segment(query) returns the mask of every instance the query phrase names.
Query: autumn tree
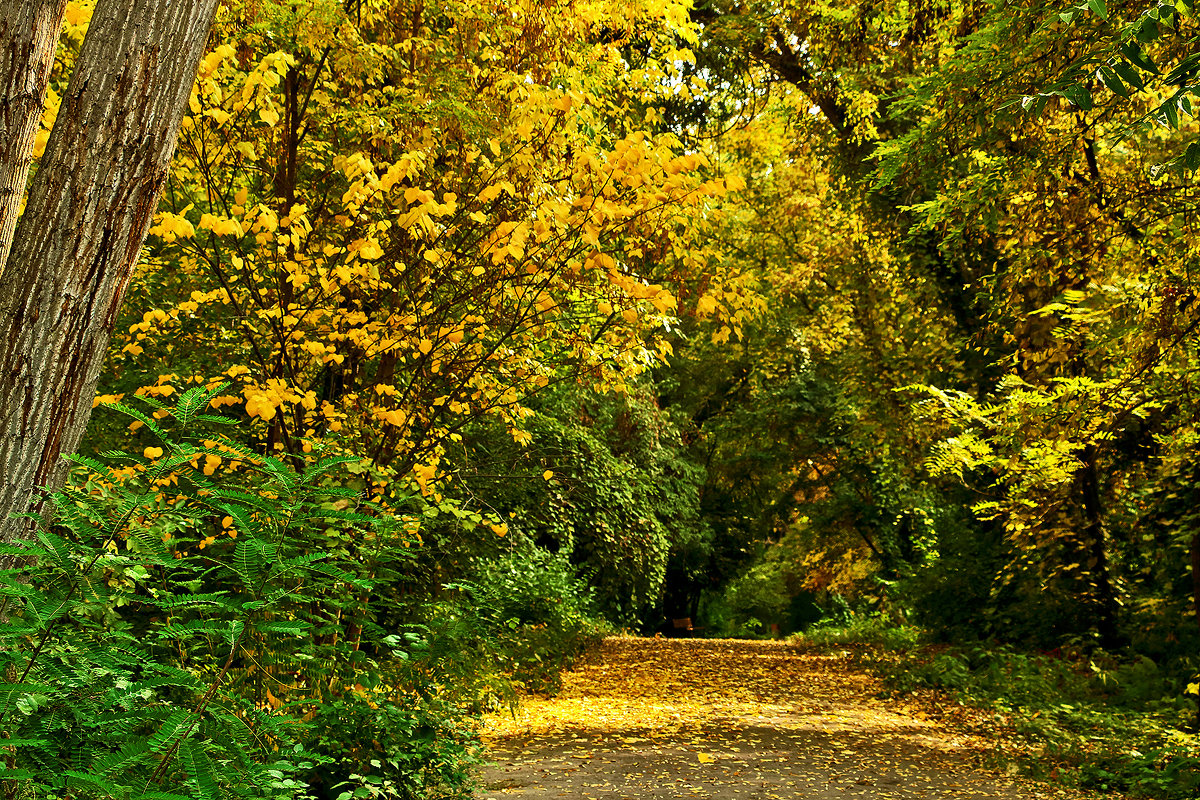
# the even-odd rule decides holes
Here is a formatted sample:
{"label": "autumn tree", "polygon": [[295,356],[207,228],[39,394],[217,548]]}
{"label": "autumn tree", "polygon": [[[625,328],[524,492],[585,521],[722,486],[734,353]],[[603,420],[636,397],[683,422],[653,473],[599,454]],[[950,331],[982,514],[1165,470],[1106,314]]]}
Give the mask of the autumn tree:
{"label": "autumn tree", "polygon": [[[1061,632],[1093,632],[1110,645],[1119,640],[1121,593],[1149,561],[1134,532],[1148,519],[1129,505],[1155,470],[1185,475],[1194,414],[1187,381],[1194,361],[1194,302],[1186,265],[1193,259],[1188,166],[1190,113],[1195,74],[1189,6],[1093,3],[1068,11],[1043,3],[1000,9],[977,4],[881,3],[847,9],[823,3],[776,6],[715,4],[697,12],[714,56],[699,58],[724,87],[755,86],[800,93],[805,100],[795,115],[805,147],[819,147],[834,179],[836,202],[860,215],[865,248],[889,266],[855,274],[853,252],[824,258],[822,278],[856,292],[849,330],[885,332],[877,312],[888,307],[911,325],[931,323],[950,350],[928,351],[931,368],[897,372],[935,389],[903,399],[905,380],[889,381],[887,365],[904,362],[886,334],[867,338],[855,357],[871,371],[844,364],[850,383],[893,397],[892,409],[855,423],[879,422],[900,436],[884,436],[901,472],[932,449],[930,491],[974,493],[979,543],[1001,532],[989,603],[1018,611],[994,616],[996,626],[1033,631],[1028,619],[1052,619]],[[1169,562],[1185,561],[1190,531],[1175,531]],[[763,82],[736,81],[724,67],[765,72]],[[902,282],[879,281],[893,269]],[[743,89],[747,109],[758,96]],[[814,299],[817,281],[801,295]]]}
{"label": "autumn tree", "polygon": [[[679,304],[672,288],[677,273],[699,274],[709,267],[701,248],[673,261],[693,244],[694,223],[730,186],[668,132],[656,132],[611,99],[629,93],[653,94],[672,67],[690,23],[676,3],[596,4],[582,14],[520,6],[496,14],[450,5],[443,14],[398,0],[347,7],[323,2],[305,10],[273,2],[233,7],[217,28],[228,37],[205,55],[183,127],[180,154],[151,236],[147,269],[132,290],[141,310],[126,321],[105,393],[163,396],[194,381],[232,380],[234,389],[216,402],[242,413],[256,444],[299,457],[324,437],[371,462],[380,482],[398,478],[430,493],[443,471],[442,456],[474,418],[496,417],[520,443],[527,396],[565,379],[616,392],[669,351],[665,335]],[[641,66],[628,64],[621,49],[634,40],[648,42],[656,55]],[[170,361],[173,369],[142,381],[140,364]]]}

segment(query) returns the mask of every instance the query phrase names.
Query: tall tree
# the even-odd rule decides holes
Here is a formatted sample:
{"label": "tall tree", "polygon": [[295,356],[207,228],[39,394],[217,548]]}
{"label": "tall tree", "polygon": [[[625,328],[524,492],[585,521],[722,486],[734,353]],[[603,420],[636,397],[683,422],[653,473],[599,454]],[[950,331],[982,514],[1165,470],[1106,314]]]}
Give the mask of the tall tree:
{"label": "tall tree", "polygon": [[0,91],[4,92],[0,152],[0,257],[8,228],[15,222],[11,248],[0,269],[0,485],[0,542],[26,537],[32,522],[11,515],[39,506],[38,487],[55,487],[64,478],[63,455],[74,451],[90,414],[94,387],[124,292],[156,207],[218,0],[99,0],[53,129],[29,190],[23,213],[19,212],[37,118],[43,107],[54,44],[65,6],[62,0],[8,0],[0,4],[0,35],[7,46],[0,67]]}

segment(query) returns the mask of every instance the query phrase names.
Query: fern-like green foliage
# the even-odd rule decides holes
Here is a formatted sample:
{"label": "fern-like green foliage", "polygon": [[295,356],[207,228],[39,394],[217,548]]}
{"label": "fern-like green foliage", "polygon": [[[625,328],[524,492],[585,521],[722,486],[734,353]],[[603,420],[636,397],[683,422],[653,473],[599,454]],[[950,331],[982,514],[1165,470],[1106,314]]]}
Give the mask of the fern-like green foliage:
{"label": "fern-like green foliage", "polygon": [[[7,615],[0,627],[0,763],[0,787],[6,797],[163,798],[296,797],[307,793],[297,776],[321,760],[306,750],[308,716],[320,703],[354,685],[374,663],[366,656],[387,651],[366,640],[372,613],[363,600],[386,570],[348,542],[386,539],[385,515],[338,490],[330,476],[346,459],[329,459],[297,469],[277,459],[261,457],[205,429],[227,421],[204,411],[223,387],[187,391],[173,407],[149,401],[174,419],[169,426],[128,405],[111,408],[141,422],[161,442],[161,457],[106,453],[105,462],[77,457],[78,474],[72,485],[53,495],[53,515],[39,518],[38,541],[4,548],[7,555],[20,555],[19,566],[0,572],[0,593]],[[197,466],[207,454],[240,461],[241,483],[207,477]]]}

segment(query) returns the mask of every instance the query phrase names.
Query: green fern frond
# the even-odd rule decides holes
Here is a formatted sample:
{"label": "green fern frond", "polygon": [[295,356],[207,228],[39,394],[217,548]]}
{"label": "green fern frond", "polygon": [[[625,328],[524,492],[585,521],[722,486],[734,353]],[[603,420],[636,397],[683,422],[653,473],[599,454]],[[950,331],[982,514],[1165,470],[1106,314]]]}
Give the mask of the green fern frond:
{"label": "green fern frond", "polygon": [[[169,439],[167,435],[152,417],[136,409],[121,403],[109,403],[104,406],[142,423],[159,441],[165,441]],[[142,397],[143,401],[152,406],[156,406],[156,401]]]}
{"label": "green fern frond", "polygon": [[313,520],[347,522],[355,525],[370,526],[375,522],[375,518],[356,512],[333,509],[313,509],[311,513],[298,517],[299,520],[306,521]]}
{"label": "green fern frond", "polygon": [[[65,458],[74,463],[85,467],[91,471],[101,475],[114,483],[119,483],[119,479],[112,470],[112,468],[105,463],[96,459],[76,453],[65,456]],[[113,460],[112,454],[101,454],[106,458]],[[123,453],[118,453],[117,456],[123,456]]]}
{"label": "green fern frond", "polygon": [[152,760],[153,752],[145,741],[134,741],[128,743],[118,751],[109,753],[96,759],[91,768],[105,778],[112,776],[118,772],[140,763],[146,763]]}
{"label": "green fern frond", "polygon": [[260,633],[277,633],[297,637],[302,637],[309,633],[313,627],[311,623],[301,620],[282,620],[278,621],[259,621],[253,624],[253,631]]}
{"label": "green fern frond", "polygon": [[270,543],[252,534],[240,536],[236,546],[234,556],[234,569],[242,578],[247,589],[257,593],[259,583],[262,576],[275,560],[277,549]]}
{"label": "green fern frond", "polygon": [[[12,544],[0,544],[0,556],[12,556],[16,560],[32,559],[45,557],[50,555],[51,551],[46,549],[23,543],[14,543]],[[17,575],[20,571],[20,568],[9,570],[0,570],[0,575],[10,572]]]}
{"label": "green fern frond", "polygon": [[282,487],[286,492],[290,493],[295,487],[296,481],[294,472],[286,465],[273,456],[267,456],[262,459],[261,464],[261,468],[272,477],[276,484]]}
{"label": "green fern frond", "polygon": [[200,594],[163,594],[156,598],[152,603],[165,610],[175,610],[181,608],[205,605],[214,606],[228,610],[232,608],[227,592],[215,592]]}
{"label": "green fern frond", "polygon": [[65,784],[69,787],[90,787],[97,789],[109,798],[121,798],[128,794],[129,787],[119,786],[108,781],[103,776],[88,772],[65,770],[62,775],[68,779]]}
{"label": "green fern frond", "polygon": [[200,744],[194,741],[190,740],[185,742],[180,749],[181,760],[188,775],[189,781],[195,792],[195,797],[205,800],[217,800],[220,796],[220,791],[213,772],[213,767],[207,755]]}
{"label": "green fern frond", "polygon": [[225,416],[220,416],[208,414],[198,414],[193,418],[197,422],[202,422],[211,424],[226,425],[236,425],[238,421],[233,418]]}
{"label": "green fern frond", "polygon": [[249,462],[253,464],[258,464],[263,458],[252,449],[226,437],[223,437],[218,441],[223,449],[210,448],[206,451],[224,458],[229,458],[231,453],[237,456],[242,460]]}
{"label": "green fern frond", "polygon": [[127,531],[127,535],[137,542],[139,550],[139,558],[144,561],[148,559],[157,566],[172,562],[173,558],[159,534],[139,526],[132,526]]}
{"label": "green fern frond", "polygon": [[306,468],[300,475],[300,485],[307,486],[319,477],[330,474],[333,469],[344,464],[358,463],[363,459],[352,456],[330,456],[322,459]]}
{"label": "green fern frond", "polygon": [[292,571],[306,568],[315,563],[327,560],[329,558],[329,554],[325,552],[316,552],[314,553],[309,553],[285,559],[277,563],[273,571],[273,575],[280,575],[287,571]]}
{"label": "green fern frond", "polygon": [[161,724],[158,731],[146,741],[148,748],[155,752],[163,752],[171,748],[178,736],[185,733],[191,728],[196,716],[191,710],[177,710],[170,714]]}
{"label": "green fern frond", "polygon": [[180,396],[171,412],[175,419],[185,428],[191,427],[198,415],[222,389],[215,391],[206,389],[202,387],[194,387],[185,392]]}
{"label": "green fern frond", "polygon": [[21,768],[8,768],[0,767],[0,780],[10,780],[14,781],[33,780],[40,779],[41,775],[30,770]]}
{"label": "green fern frond", "polygon": [[37,537],[49,552],[50,558],[60,569],[69,572],[74,572],[75,564],[72,554],[72,549],[69,543],[50,528],[44,527],[39,527],[36,533]]}

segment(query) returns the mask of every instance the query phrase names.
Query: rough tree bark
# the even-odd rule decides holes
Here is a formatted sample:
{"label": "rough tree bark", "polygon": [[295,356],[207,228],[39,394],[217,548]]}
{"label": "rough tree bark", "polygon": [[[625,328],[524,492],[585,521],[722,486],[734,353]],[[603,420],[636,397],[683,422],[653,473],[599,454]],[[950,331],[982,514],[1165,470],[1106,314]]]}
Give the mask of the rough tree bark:
{"label": "rough tree bark", "polygon": [[67,0],[34,0],[30,2],[7,2],[0,6],[0,265],[5,264],[17,222],[20,200],[26,185],[36,133],[43,108],[65,6]]}
{"label": "rough tree bark", "polygon": [[[10,515],[38,509],[44,500],[39,487],[58,488],[65,476],[64,456],[75,450],[91,411],[95,385],[118,310],[163,187],[198,65],[219,0],[99,0],[74,71],[0,273],[0,543],[29,538],[32,522]],[[49,70],[39,70],[37,56],[47,46],[36,33],[29,46],[30,28],[13,28],[14,20],[52,19],[55,35],[61,20],[62,0],[0,0],[0,24],[9,23],[0,44],[9,48],[0,67],[5,115],[26,88],[35,94],[39,113]],[[0,221],[15,217],[21,195],[15,173],[30,152],[23,143],[12,155],[0,147],[0,156],[16,162],[8,178],[8,164],[0,161],[0,179],[17,188],[1,198]],[[7,133],[33,135],[22,111],[5,120]]]}

